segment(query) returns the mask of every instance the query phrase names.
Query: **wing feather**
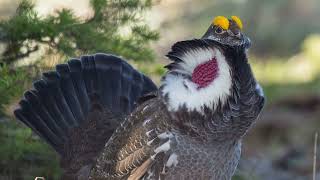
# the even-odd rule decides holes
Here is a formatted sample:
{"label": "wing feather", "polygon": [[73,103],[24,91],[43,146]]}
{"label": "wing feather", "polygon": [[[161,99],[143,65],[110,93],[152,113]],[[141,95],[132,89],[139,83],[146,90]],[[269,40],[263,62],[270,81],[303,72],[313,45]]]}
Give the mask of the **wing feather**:
{"label": "wing feather", "polygon": [[148,170],[152,167],[154,158],[159,157],[157,156],[166,150],[160,147],[166,143],[170,143],[169,137],[164,137],[160,135],[170,130],[166,122],[169,118],[167,115],[167,111],[164,104],[156,97],[149,99],[148,100],[137,108],[116,131],[112,136],[108,142],[100,155],[97,159],[96,163],[91,172],[91,179],[99,178],[114,179],[137,179],[145,175]]}

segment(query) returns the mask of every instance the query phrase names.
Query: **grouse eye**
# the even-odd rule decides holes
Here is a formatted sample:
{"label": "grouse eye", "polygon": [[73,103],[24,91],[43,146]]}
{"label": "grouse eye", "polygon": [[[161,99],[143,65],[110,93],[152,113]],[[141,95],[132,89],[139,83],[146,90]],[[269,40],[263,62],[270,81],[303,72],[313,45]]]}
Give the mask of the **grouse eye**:
{"label": "grouse eye", "polygon": [[215,33],[220,34],[221,34],[225,31],[220,27],[217,27],[215,31]]}

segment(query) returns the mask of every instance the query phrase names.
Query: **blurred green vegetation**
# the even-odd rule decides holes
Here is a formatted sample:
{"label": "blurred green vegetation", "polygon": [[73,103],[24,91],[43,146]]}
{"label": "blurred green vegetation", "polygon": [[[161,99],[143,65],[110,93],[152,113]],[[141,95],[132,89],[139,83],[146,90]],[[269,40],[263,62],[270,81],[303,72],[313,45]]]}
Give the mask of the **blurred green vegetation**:
{"label": "blurred green vegetation", "polygon": [[11,101],[17,97],[21,96],[22,92],[23,94],[24,88],[28,85],[26,84],[30,84],[30,80],[31,79],[25,78],[29,76],[27,72],[22,68],[18,68],[14,69],[7,67],[9,66],[5,64],[1,66],[0,67],[0,78],[1,76],[0,83],[0,116],[4,116],[4,113],[5,109],[4,105],[9,104]]}
{"label": "blurred green vegetation", "polygon": [[33,179],[37,176],[47,177],[50,179],[59,179],[60,170],[57,155],[47,144],[40,140],[37,136],[33,135],[32,131],[28,128],[19,124],[15,121],[8,121],[6,122],[0,122],[0,143],[2,144],[0,150],[0,179]]}
{"label": "blurred green vegetation", "polygon": [[299,52],[288,59],[281,57],[272,57],[265,59],[257,57],[251,57],[251,64],[255,75],[258,80],[262,83],[269,102],[273,102],[282,97],[286,97],[293,96],[297,94],[316,94],[320,92],[320,50],[319,52],[320,44],[320,34],[314,34],[307,37],[301,44]]}
{"label": "blurred green vegetation", "polygon": [[296,54],[292,55],[289,59],[278,57],[270,57],[267,59],[260,59],[257,57],[251,57],[253,69],[256,76],[260,81],[266,84],[275,83],[282,84],[280,83],[290,84],[300,82],[309,82],[314,80],[319,77],[320,67],[320,55],[319,51],[320,45],[320,34],[314,34],[307,37],[302,43],[300,47],[301,51]]}
{"label": "blurred green vegetation", "polygon": [[[130,59],[148,61],[153,59],[154,55],[152,51],[148,46],[148,42],[158,39],[158,33],[152,30],[146,25],[141,16],[143,11],[150,8],[152,4],[150,0],[128,0],[124,1],[90,0],[94,13],[92,17],[85,19],[80,19],[69,9],[65,9],[57,10],[55,14],[42,17],[34,10],[34,4],[28,0],[23,0],[18,7],[15,15],[9,19],[0,22],[0,41],[6,44],[5,50],[1,57],[0,62],[11,63],[29,55],[33,52],[38,51],[41,45],[46,45],[49,51],[56,51],[70,57],[78,56],[85,53],[110,52],[118,54]],[[128,28],[131,33],[124,37],[119,34],[120,28]]]}
{"label": "blurred green vegetation", "polygon": [[172,10],[177,6],[173,7],[169,6],[166,8],[172,8],[171,13],[168,21],[164,22],[161,27],[168,29],[168,33],[175,31],[190,37],[201,37],[205,31],[214,16],[222,15],[229,17],[232,15],[237,15],[243,20],[244,26],[243,30],[251,39],[253,44],[250,51],[259,56],[264,57],[280,56],[285,58],[299,52],[301,43],[311,34],[320,32],[320,8],[318,0],[309,0],[305,1],[293,0],[270,0],[266,1],[254,0],[201,0],[199,1],[188,1],[188,3],[181,1],[177,5],[179,9]]}

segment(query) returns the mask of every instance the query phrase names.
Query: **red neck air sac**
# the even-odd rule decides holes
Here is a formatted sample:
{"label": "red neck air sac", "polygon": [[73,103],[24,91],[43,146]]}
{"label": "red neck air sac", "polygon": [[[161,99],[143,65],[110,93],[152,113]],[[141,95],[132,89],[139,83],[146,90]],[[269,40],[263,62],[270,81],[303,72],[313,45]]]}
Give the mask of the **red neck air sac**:
{"label": "red neck air sac", "polygon": [[219,70],[217,62],[215,58],[211,60],[197,66],[194,70],[192,74],[192,81],[197,84],[199,88],[202,88],[207,86],[218,76],[218,72]]}

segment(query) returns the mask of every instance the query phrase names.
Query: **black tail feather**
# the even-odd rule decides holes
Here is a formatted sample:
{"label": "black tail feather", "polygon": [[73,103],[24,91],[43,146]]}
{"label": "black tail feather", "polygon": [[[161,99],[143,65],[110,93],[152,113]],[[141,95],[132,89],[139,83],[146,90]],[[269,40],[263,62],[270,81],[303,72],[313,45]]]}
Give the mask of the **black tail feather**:
{"label": "black tail feather", "polygon": [[79,101],[81,108],[82,111],[85,116],[88,114],[90,106],[89,101],[90,103],[89,97],[87,92],[85,83],[83,79],[82,68],[81,61],[80,61],[76,59],[71,59],[73,60],[68,61],[68,66],[70,71],[70,75],[73,81],[73,85],[75,90],[77,93],[77,97]]}
{"label": "black tail feather", "polygon": [[[104,91],[102,98],[101,96],[103,103],[104,101],[106,107],[117,106],[119,107],[119,101],[116,99],[120,97],[121,90],[122,62],[118,60],[119,59],[111,55],[108,59],[108,63],[107,65],[104,61],[104,56],[98,54],[96,57],[96,61],[95,61],[98,72],[97,71],[98,82],[100,82],[99,87],[99,89]],[[121,81],[112,81],[106,79],[111,79],[109,78],[118,79]],[[122,111],[118,109],[115,109],[115,113],[118,113]],[[112,93],[112,96],[108,95]]]}
{"label": "black tail feather", "polygon": [[73,115],[77,122],[81,123],[85,118],[85,116],[82,110],[80,103],[78,99],[78,96],[75,90],[74,85],[70,76],[70,72],[68,67],[65,63],[64,65],[58,65],[56,68],[57,71],[59,76],[60,76],[60,86],[65,99],[68,104]]}
{"label": "black tail feather", "polygon": [[[79,59],[72,59],[66,64],[61,64],[56,66],[56,71],[45,72],[40,80],[33,82],[34,89],[25,92],[24,97],[19,103],[20,107],[16,109],[14,113],[17,118],[28,126],[51,145],[55,150],[61,154],[63,153],[62,147],[66,144],[70,135],[70,129],[80,126],[86,120],[91,108],[96,105],[92,104],[90,97],[94,94],[98,96],[94,98],[99,100],[103,107],[109,109],[112,113],[125,116],[134,109],[136,103],[141,96],[158,89],[150,79],[137,71],[125,61],[118,57],[112,55],[102,54],[96,54],[91,56],[83,56]],[[85,133],[95,133],[93,132],[82,132]]]}
{"label": "black tail feather", "polygon": [[64,121],[64,117],[63,115],[59,109],[55,100],[52,94],[50,94],[50,90],[48,90],[48,86],[44,80],[39,80],[34,83],[34,87],[36,90],[39,96],[38,97],[41,101],[43,105],[47,110],[47,111],[52,117],[59,126],[60,127],[65,131],[68,127],[69,125],[65,119]]}
{"label": "black tail feather", "polygon": [[[56,149],[60,148],[59,147],[59,144],[62,143],[62,138],[57,135],[55,131],[54,133],[53,130],[49,127],[48,126],[39,115],[37,115],[33,108],[27,100],[23,99],[24,100],[21,100],[19,104],[21,108],[20,111],[15,111],[15,113],[20,112],[22,113],[17,116],[18,118],[22,116],[23,116],[23,122],[28,122],[27,125],[30,125],[31,128],[35,130],[35,132],[39,133],[46,141]],[[46,133],[41,133],[44,132]]]}
{"label": "black tail feather", "polygon": [[122,107],[122,111],[128,113],[132,108],[133,104],[127,103],[131,101],[130,97],[131,91],[131,85],[133,77],[133,72],[129,65],[125,64],[122,67],[122,76],[126,78],[124,78],[122,79],[121,84],[122,89],[121,90],[120,103],[120,107]]}

